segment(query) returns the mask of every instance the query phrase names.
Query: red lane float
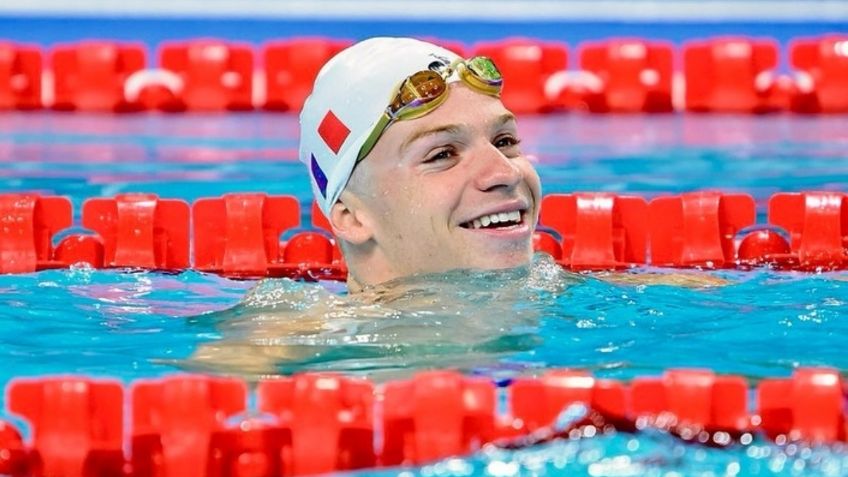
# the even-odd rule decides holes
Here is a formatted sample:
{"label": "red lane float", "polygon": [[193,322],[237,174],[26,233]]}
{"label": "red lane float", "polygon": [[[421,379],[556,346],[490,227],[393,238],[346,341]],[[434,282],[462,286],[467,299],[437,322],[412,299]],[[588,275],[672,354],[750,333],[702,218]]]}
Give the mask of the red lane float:
{"label": "red lane float", "polygon": [[778,80],[773,71],[778,63],[778,45],[776,41],[768,39],[753,39],[741,37],[727,37],[685,43],[683,47],[684,71],[686,82],[685,97],[687,111],[704,112],[725,112],[758,113],[786,109],[789,96],[789,85]]}
{"label": "red lane float", "polygon": [[[710,370],[672,369],[657,377],[637,377],[629,383],[596,378],[582,371],[551,370],[539,377],[519,377],[504,389],[510,413],[501,416],[494,382],[449,371],[422,372],[409,379],[374,386],[366,380],[312,372],[258,383],[256,410],[249,409],[246,383],[236,379],[185,374],[132,383],[131,400],[125,403],[120,383],[76,377],[14,379],[8,386],[7,409],[29,421],[32,438],[24,443],[14,425],[0,422],[0,470],[9,475],[61,475],[67,477],[89,477],[113,475],[245,477],[312,474],[379,466],[416,465],[471,452],[490,442],[509,448],[521,447],[523,435],[527,444],[571,435],[556,426],[561,412],[579,402],[603,419],[586,437],[618,429],[633,432],[654,426],[687,441],[717,446],[751,442],[754,434],[761,434],[782,445],[790,442],[833,443],[846,442],[844,382],[836,369],[800,368],[789,378],[764,378],[756,388],[756,403],[748,403],[749,389],[743,377],[717,375]],[[124,405],[131,405],[130,429],[124,444]]]}
{"label": "red lane float", "polygon": [[[685,96],[685,111],[756,113],[787,110],[802,113],[848,113],[848,37],[841,33],[814,38],[801,38],[791,41],[788,54],[796,79],[777,74],[779,48],[776,40],[741,37],[722,37],[686,42],[682,49],[685,92],[673,80],[673,49],[669,43],[617,38],[581,44],[579,55],[582,74],[567,71],[567,48],[565,43],[516,38],[478,44],[468,53],[462,43],[437,39],[427,39],[465,56],[481,54],[494,58],[505,76],[507,85],[502,96],[507,107],[518,113],[536,113],[571,108],[589,109],[594,112],[660,112],[673,110],[672,97]],[[327,60],[352,42],[330,38],[310,37],[271,41],[256,53],[262,75],[254,88],[254,50],[250,45],[210,39],[163,43],[159,51],[159,69],[145,69],[145,50],[140,44],[92,41],[57,46],[50,55],[53,73],[44,76],[49,82],[43,90],[40,48],[0,41],[0,109],[34,109],[46,104],[61,110],[130,111],[149,108],[170,111],[204,111],[247,110],[259,107],[275,111],[299,111],[317,73]]]}
{"label": "red lane float", "polygon": [[498,430],[499,437],[513,437],[533,432],[551,425],[565,408],[572,404],[583,403],[600,412],[605,416],[618,420],[630,417],[628,402],[627,387],[622,383],[610,380],[597,380],[587,372],[567,370],[551,370],[539,378],[516,378],[509,387],[509,393],[511,414],[501,419],[501,424]]}
{"label": "red lane float", "polygon": [[792,255],[790,245],[786,238],[776,230],[765,228],[754,230],[744,236],[737,249],[738,264],[742,267],[762,265],[768,265],[774,268],[793,268],[798,266],[797,257]]}
{"label": "red lane float", "polygon": [[479,378],[467,378],[458,373],[450,371],[435,371],[417,374],[412,380],[388,382],[383,388],[383,426],[384,438],[381,460],[383,466],[419,464],[453,455],[462,455],[478,449],[494,437],[495,413],[495,386],[490,380]]}
{"label": "red lane float", "polygon": [[280,235],[287,230],[300,226],[300,209],[296,198],[288,196],[269,196],[259,193],[240,194],[228,194],[220,198],[205,198],[197,200],[192,207],[192,219],[194,234],[194,267],[199,270],[238,276],[267,276],[269,268],[282,263]]}
{"label": "red lane float", "polygon": [[120,112],[135,111],[141,108],[139,103],[127,99],[124,92],[126,82],[129,77],[145,68],[146,54],[143,45],[131,43],[120,43],[101,41],[87,41],[79,43],[57,46],[50,52],[54,83],[53,109],[72,111],[103,111]]}
{"label": "red lane float", "polygon": [[29,194],[2,194],[0,198],[0,258],[0,273],[26,273],[49,268],[55,268],[65,266],[62,262],[56,260],[52,243],[53,236],[59,231],[70,226],[72,222],[72,213],[70,201],[65,197],[40,196]]}
{"label": "red lane float", "polygon": [[657,266],[693,266],[709,268],[721,268],[735,265],[736,257],[734,238],[739,230],[754,224],[756,217],[754,200],[751,196],[744,194],[725,194],[718,192],[694,192],[671,197],[661,197],[653,199],[648,206],[648,218],[651,248],[651,264]]}
{"label": "red lane float", "polygon": [[29,453],[24,443],[20,432],[12,425],[0,420],[0,474],[15,477],[24,477],[30,475],[29,468]]}
{"label": "red lane float", "polygon": [[[124,194],[111,198],[88,199],[82,207],[82,225],[95,234],[71,233],[53,247],[53,238],[73,223],[70,203],[66,198],[21,194],[0,194],[4,227],[0,228],[0,273],[24,273],[85,263],[95,268],[126,267],[179,271],[189,268],[239,277],[286,277],[309,280],[344,280],[348,272],[338,243],[332,235],[332,227],[313,202],[311,230],[299,231],[301,210],[295,197],[250,193],[198,199],[191,207],[182,200],[161,199],[151,194]],[[747,268],[764,264],[777,269],[828,270],[848,268],[848,201],[842,192],[775,193],[769,204],[769,224],[755,225],[756,210],[751,196],[708,191],[656,198],[648,204],[643,198],[605,193],[551,194],[542,199],[539,228],[533,237],[534,250],[547,252],[560,264],[572,270],[607,270],[645,264],[663,267]],[[189,258],[190,240],[193,240],[194,256]]]}
{"label": "red lane float", "polygon": [[289,460],[282,458],[289,449],[290,436],[285,429],[269,425],[260,419],[240,421],[237,426],[229,426],[226,430],[213,434],[209,446],[210,459],[206,464],[206,476],[215,477],[274,477],[286,475],[293,475],[289,467],[283,467]]}
{"label": "red lane float", "polygon": [[82,216],[82,225],[96,232],[103,242],[103,267],[135,267],[164,270],[182,270],[189,267],[189,205],[184,201],[176,199],[160,199],[154,194],[120,194],[113,198],[98,198],[86,200],[83,205]]}
{"label": "red lane float", "polygon": [[837,370],[818,368],[798,369],[790,379],[766,379],[761,382],[757,391],[760,427],[769,437],[779,442],[799,439],[816,442],[844,442],[846,438],[845,405],[845,393],[844,382]]}
{"label": "red lane float", "polygon": [[673,111],[672,98],[673,48],[671,44],[666,42],[650,42],[639,39],[612,39],[607,41],[582,43],[579,50],[580,68],[593,74],[600,80],[600,90],[589,94],[585,100],[589,110],[593,112],[645,112],[654,113]]}
{"label": "red lane float", "polygon": [[24,110],[42,108],[42,57],[41,52],[36,46],[23,45],[0,41],[0,110],[17,109]]}
{"label": "red lane float", "polygon": [[253,71],[254,67],[253,52],[249,45],[208,39],[185,42],[170,42],[163,44],[160,50],[160,67],[178,75],[181,81],[181,88],[177,91],[172,91],[173,99],[158,105],[160,109],[171,111],[206,111],[249,110],[253,108]]}
{"label": "red lane float", "polygon": [[277,275],[308,280],[333,280],[342,281],[346,280],[348,271],[339,247],[335,239],[325,234],[316,232],[299,232],[291,237],[286,243],[283,255],[284,265],[275,268],[274,273]]}
{"label": "red lane float", "polygon": [[792,40],[789,47],[790,65],[798,71],[798,77],[796,82],[797,90],[792,99],[792,111],[806,113],[848,113],[848,35],[830,35],[818,38],[805,38]]}
{"label": "red lane float", "polygon": [[807,192],[803,193],[779,193],[772,196],[769,202],[768,215],[769,222],[786,230],[791,238],[791,247],[793,262],[797,262],[801,269],[839,269],[848,265],[848,195],[838,192]]}
{"label": "red lane float", "polygon": [[28,446],[31,451],[27,459],[27,467],[32,475],[57,476],[92,476],[123,475],[125,460],[123,452],[123,388],[117,380],[97,380],[80,377],[60,378],[16,379],[8,385],[8,410],[27,419],[32,428],[32,441]]}
{"label": "red lane float", "polygon": [[554,194],[545,196],[542,201],[540,217],[540,224],[556,231],[562,238],[562,262],[564,266],[574,270],[609,269],[619,268],[634,264],[646,264],[647,230],[644,221],[647,211],[647,203],[642,197],[620,196],[603,193],[578,193],[576,194]]}
{"label": "red lane float", "polygon": [[281,235],[300,226],[300,208],[296,198],[289,196],[271,196],[256,193],[252,194],[228,194],[221,198],[206,198],[197,200],[192,207],[192,219],[194,230],[194,269],[245,278],[271,276],[310,280],[345,280],[347,272],[332,238],[323,233],[311,231],[296,232],[285,243],[280,240]]}
{"label": "red lane float", "polygon": [[332,375],[307,374],[260,383],[257,389],[258,409],[263,412],[269,413],[278,419],[278,424],[286,433],[282,455],[286,457],[282,463],[286,475],[304,475],[365,468],[376,466],[376,456],[374,448],[374,387],[369,381]]}
{"label": "red lane float", "polygon": [[549,94],[546,90],[548,81],[556,81],[555,75],[564,74],[567,66],[567,50],[564,44],[521,38],[511,38],[495,42],[485,42],[474,45],[472,56],[480,55],[489,57],[496,63],[503,76],[505,85],[501,98],[505,106],[516,114],[546,112],[555,109],[560,91]]}
{"label": "red lane float", "polygon": [[[46,101],[61,110],[131,111],[140,109],[221,111],[253,109],[254,105],[277,111],[299,111],[320,67],[350,41],[316,37],[281,40],[265,44],[259,53],[264,87],[253,87],[254,51],[249,45],[208,39],[164,43],[160,49],[160,68],[156,70],[144,69],[144,49],[141,45],[99,41],[89,41],[56,47],[51,55],[53,88],[48,87],[42,99],[40,53],[38,48],[0,42],[0,109],[34,109]],[[596,78],[587,85],[567,70],[567,49],[563,43],[517,38],[477,44],[471,54],[484,54],[495,59],[507,79],[503,98],[508,108],[519,113],[535,113],[581,106],[595,112],[659,112],[672,110],[672,49],[669,44],[641,39],[613,39],[582,44],[579,55],[582,69]],[[686,110],[758,113],[788,109],[803,113],[848,113],[848,68],[848,37],[838,34],[814,38],[795,39],[789,46],[790,62],[797,72],[797,82],[773,72],[778,62],[778,48],[775,40],[738,37],[722,37],[686,43],[683,48]],[[435,39],[427,39],[468,56],[462,43]]]}
{"label": "red lane float", "polygon": [[262,49],[266,87],[264,107],[269,110],[278,111],[299,111],[311,91],[315,79],[321,67],[331,58],[352,43],[348,41],[314,37],[316,38],[300,38],[268,43]]}
{"label": "red lane float", "polygon": [[132,475],[139,476],[183,477],[204,477],[226,469],[220,465],[220,453],[214,452],[215,435],[226,431],[226,419],[244,411],[246,407],[247,388],[245,383],[235,379],[185,375],[177,375],[162,379],[137,381],[132,387],[132,412],[131,463]]}
{"label": "red lane float", "polygon": [[738,376],[718,376],[707,370],[670,370],[660,378],[646,377],[634,379],[630,385],[631,413],[636,416],[666,413],[673,415],[679,424],[699,427],[711,432],[728,432],[737,434],[750,430],[752,426],[747,403],[747,384],[744,379]]}

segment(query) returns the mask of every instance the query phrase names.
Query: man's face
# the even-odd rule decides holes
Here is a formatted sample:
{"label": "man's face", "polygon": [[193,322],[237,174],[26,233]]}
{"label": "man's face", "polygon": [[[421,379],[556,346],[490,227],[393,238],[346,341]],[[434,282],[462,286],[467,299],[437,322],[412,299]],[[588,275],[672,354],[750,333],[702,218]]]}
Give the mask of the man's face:
{"label": "man's face", "polygon": [[461,83],[452,83],[446,103],[421,118],[396,122],[387,129],[372,151],[358,166],[348,187],[360,200],[371,226],[375,246],[385,255],[397,277],[422,272],[437,272],[460,268],[493,269],[526,265],[532,257],[532,236],[539,212],[540,182],[535,169],[520,150],[515,120],[499,99],[473,91]]}

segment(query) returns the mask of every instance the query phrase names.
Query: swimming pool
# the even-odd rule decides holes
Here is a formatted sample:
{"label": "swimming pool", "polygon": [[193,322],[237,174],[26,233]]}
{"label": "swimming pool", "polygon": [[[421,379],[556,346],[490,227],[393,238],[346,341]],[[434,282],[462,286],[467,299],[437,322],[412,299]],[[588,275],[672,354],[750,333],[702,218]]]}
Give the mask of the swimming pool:
{"label": "swimming pool", "polygon": [[[193,272],[167,274],[138,271],[73,269],[0,276],[4,307],[0,315],[0,384],[15,377],[72,373],[116,377],[124,382],[169,374],[182,369],[217,369],[253,378],[258,373],[239,360],[186,361],[199,349],[224,345],[297,345],[298,357],[275,371],[328,370],[368,373],[380,379],[399,377],[417,369],[449,366],[500,380],[552,368],[577,367],[601,377],[625,379],[679,367],[699,367],[756,379],[790,374],[798,366],[848,367],[848,359],[840,350],[848,307],[844,271],[817,274],[761,270],[702,272],[729,281],[724,287],[685,287],[619,283],[604,277],[559,277],[543,262],[526,272],[443,279],[435,289],[409,284],[410,294],[385,300],[371,316],[391,316],[392,326],[369,326],[370,318],[358,323],[347,309],[339,327],[293,343],[284,336],[254,336],[258,323],[268,327],[267,308],[242,307],[234,312],[203,315],[233,307],[254,283]],[[712,188],[750,193],[756,198],[761,224],[767,198],[777,191],[848,190],[848,133],[841,117],[681,115],[635,116],[565,114],[520,118],[525,151],[536,156],[545,193],[584,191],[630,192],[646,197]],[[295,116],[261,114],[112,116],[37,112],[0,115],[0,191],[38,191],[70,197],[77,215],[84,199],[128,192],[147,192],[188,201],[235,192],[257,191],[293,195],[307,205],[311,196],[303,166],[296,161],[297,125]],[[683,444],[663,434],[647,432],[555,443],[519,451],[488,450],[473,456],[409,470],[414,475],[499,475],[569,473],[596,475],[746,475],[843,474],[847,457],[842,447],[779,447],[762,442],[728,451]],[[295,296],[320,301],[341,290],[339,284],[325,283],[327,290],[283,280],[265,283],[258,293],[263,306],[276,306]],[[461,307],[462,315],[438,302],[419,304],[414,313],[398,312],[404,300],[427,292]],[[393,346],[399,338],[412,346]],[[514,292],[515,281],[528,285]]]}

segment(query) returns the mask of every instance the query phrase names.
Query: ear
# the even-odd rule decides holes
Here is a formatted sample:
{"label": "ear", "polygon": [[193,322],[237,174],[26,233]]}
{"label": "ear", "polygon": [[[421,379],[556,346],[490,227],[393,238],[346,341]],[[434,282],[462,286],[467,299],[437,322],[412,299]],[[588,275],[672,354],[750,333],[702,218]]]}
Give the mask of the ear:
{"label": "ear", "polygon": [[360,245],[372,239],[374,234],[366,215],[361,207],[355,197],[345,191],[340,199],[331,208],[329,220],[336,236],[345,241],[355,245]]}

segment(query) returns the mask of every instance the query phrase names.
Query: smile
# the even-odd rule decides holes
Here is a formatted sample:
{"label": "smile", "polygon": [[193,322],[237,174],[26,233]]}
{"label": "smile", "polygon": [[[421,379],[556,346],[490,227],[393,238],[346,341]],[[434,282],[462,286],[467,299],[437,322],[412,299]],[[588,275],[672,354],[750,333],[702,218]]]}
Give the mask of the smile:
{"label": "smile", "polygon": [[487,214],[461,224],[460,226],[467,229],[496,229],[512,227],[523,223],[524,210],[515,210],[513,211]]}

